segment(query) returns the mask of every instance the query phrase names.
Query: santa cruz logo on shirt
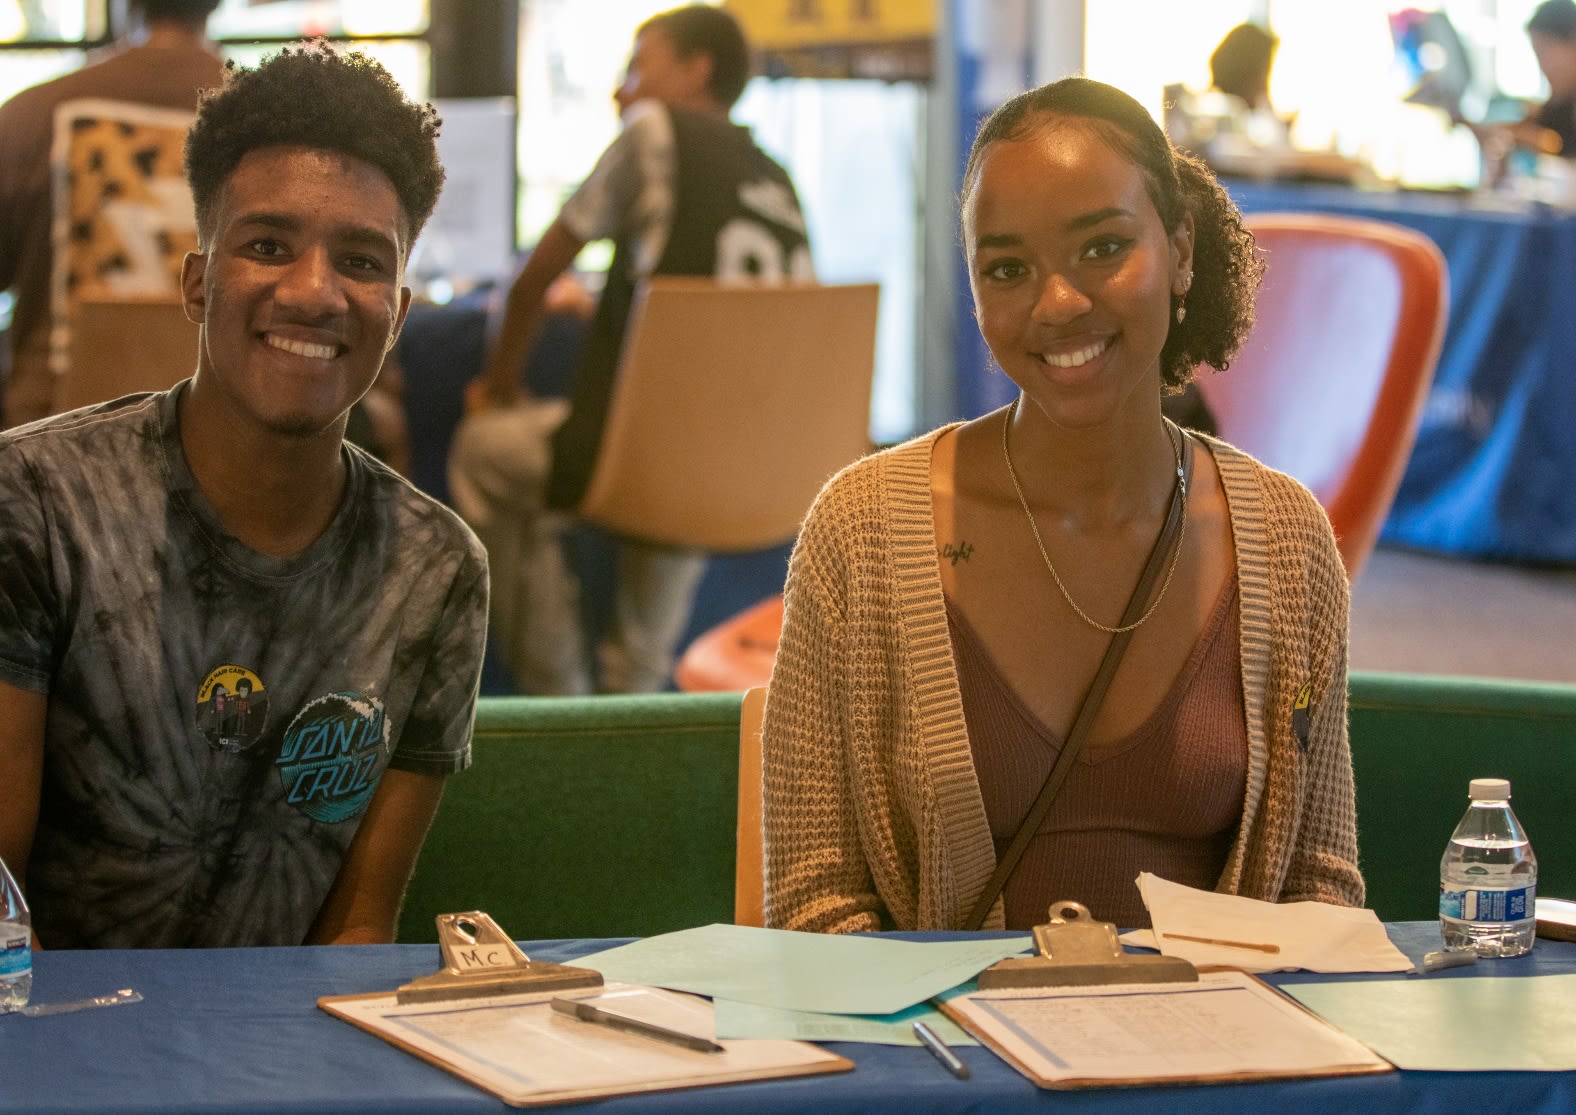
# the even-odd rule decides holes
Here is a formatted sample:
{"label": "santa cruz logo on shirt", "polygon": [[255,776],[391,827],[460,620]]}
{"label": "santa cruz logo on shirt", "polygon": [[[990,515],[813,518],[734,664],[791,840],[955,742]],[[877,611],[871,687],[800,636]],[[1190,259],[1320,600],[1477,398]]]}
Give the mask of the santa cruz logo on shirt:
{"label": "santa cruz logo on shirt", "polygon": [[389,729],[380,699],[342,690],[316,698],[301,709],[285,733],[276,763],[288,802],[319,822],[334,823],[355,817],[365,809],[375,789],[380,771],[380,760],[386,751]]}

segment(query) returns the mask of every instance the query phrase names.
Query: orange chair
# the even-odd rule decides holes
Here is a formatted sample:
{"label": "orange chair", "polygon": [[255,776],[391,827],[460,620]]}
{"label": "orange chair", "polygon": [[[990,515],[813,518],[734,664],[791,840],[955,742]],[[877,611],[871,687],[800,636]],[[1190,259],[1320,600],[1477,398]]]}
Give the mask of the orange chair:
{"label": "orange chair", "polygon": [[[1323,214],[1257,214],[1246,219],[1265,256],[1268,271],[1258,297],[1256,327],[1227,373],[1217,375],[1203,368],[1198,381],[1222,438],[1305,483],[1327,510],[1349,578],[1355,576],[1371,553],[1404,471],[1439,354],[1448,312],[1448,273],[1442,253],[1424,235],[1385,222]],[[781,625],[782,599],[774,596],[701,635],[682,655],[675,679],[687,690],[741,690],[768,683]]]}
{"label": "orange chair", "polygon": [[1306,484],[1328,512],[1348,575],[1354,579],[1373,549],[1409,457],[1441,347],[1448,311],[1448,277],[1445,260],[1436,246],[1420,233],[1384,222],[1326,214],[1263,213],[1247,218],[1267,264],[1253,332],[1226,374],[1201,368],[1198,383],[1223,439]]}
{"label": "orange chair", "polygon": [[683,691],[729,691],[746,690],[765,685],[771,674],[782,627],[784,604],[782,594],[774,594],[701,634],[682,653],[675,670],[675,684]]}

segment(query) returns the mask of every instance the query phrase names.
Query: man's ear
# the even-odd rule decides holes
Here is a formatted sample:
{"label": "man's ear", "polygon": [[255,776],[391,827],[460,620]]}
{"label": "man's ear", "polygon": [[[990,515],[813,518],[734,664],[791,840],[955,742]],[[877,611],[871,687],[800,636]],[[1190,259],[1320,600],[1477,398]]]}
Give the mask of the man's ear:
{"label": "man's ear", "polygon": [[202,252],[188,252],[183,259],[181,274],[181,285],[183,309],[188,320],[196,324],[205,323],[206,299],[204,282],[207,260],[206,254]]}
{"label": "man's ear", "polygon": [[697,50],[683,60],[687,76],[691,85],[691,94],[694,99],[709,103],[713,101],[711,83],[715,62],[712,56],[703,51]]}

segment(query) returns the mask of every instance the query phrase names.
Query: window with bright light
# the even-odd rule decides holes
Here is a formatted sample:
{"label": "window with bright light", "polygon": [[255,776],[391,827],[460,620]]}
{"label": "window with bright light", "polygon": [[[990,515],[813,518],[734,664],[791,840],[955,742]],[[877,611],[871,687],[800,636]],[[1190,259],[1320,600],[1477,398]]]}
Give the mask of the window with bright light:
{"label": "window with bright light", "polygon": [[[245,65],[255,65],[286,41],[318,36],[355,41],[355,47],[382,62],[410,96],[427,100],[431,95],[430,50],[420,37],[429,29],[429,0],[224,0],[209,19],[208,30],[225,56]],[[108,43],[107,0],[0,0],[0,103],[24,89],[82,67],[90,49]]]}
{"label": "window with bright light", "polygon": [[1478,145],[1466,128],[1453,124],[1444,110],[1406,102],[1412,77],[1399,62],[1389,16],[1406,8],[1443,11],[1458,33],[1471,68],[1471,84],[1461,106],[1467,120],[1504,119],[1520,115],[1520,101],[1537,101],[1548,94],[1523,28],[1538,0],[1446,0],[1440,3],[1379,3],[1374,0],[1196,0],[1182,5],[1170,0],[1119,0],[1086,5],[1086,73],[1126,90],[1159,117],[1164,85],[1176,82],[1198,90],[1208,85],[1208,56],[1228,29],[1244,20],[1266,21],[1280,39],[1269,94],[1277,112],[1295,116],[1290,140],[1301,149],[1335,151],[1370,164],[1382,179],[1417,186],[1476,186],[1480,170]]}

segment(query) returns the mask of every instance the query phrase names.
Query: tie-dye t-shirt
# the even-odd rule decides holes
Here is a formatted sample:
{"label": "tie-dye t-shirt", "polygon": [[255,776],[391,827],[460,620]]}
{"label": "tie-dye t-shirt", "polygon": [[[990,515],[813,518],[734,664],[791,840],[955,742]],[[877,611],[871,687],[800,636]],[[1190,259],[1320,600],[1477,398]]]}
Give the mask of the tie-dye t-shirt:
{"label": "tie-dye t-shirt", "polygon": [[347,494],[331,526],[305,553],[285,560],[256,553],[226,533],[186,467],[177,429],[178,386],[172,392],[135,396],[0,435],[0,681],[49,694],[40,814],[27,875],[35,929],[47,947],[245,946],[301,943],[312,925],[385,768],[444,775],[467,766],[485,632],[487,581],[484,550],[457,517],[355,448],[346,446]]}

